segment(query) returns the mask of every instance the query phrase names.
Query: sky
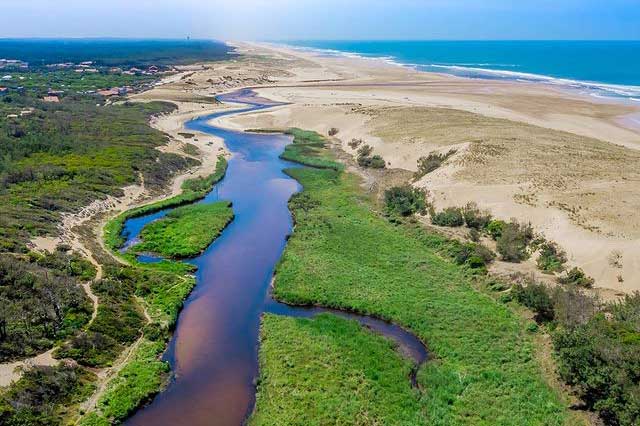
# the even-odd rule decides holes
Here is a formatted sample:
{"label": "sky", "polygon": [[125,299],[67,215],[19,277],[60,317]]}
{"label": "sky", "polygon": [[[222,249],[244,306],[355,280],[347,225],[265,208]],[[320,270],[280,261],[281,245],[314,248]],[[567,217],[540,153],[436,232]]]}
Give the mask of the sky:
{"label": "sky", "polygon": [[640,39],[640,0],[344,0],[54,0],[0,0],[0,38],[25,37],[118,37],[141,38],[212,38],[222,40],[285,40],[418,39],[422,40],[437,39],[459,40],[468,39]]}

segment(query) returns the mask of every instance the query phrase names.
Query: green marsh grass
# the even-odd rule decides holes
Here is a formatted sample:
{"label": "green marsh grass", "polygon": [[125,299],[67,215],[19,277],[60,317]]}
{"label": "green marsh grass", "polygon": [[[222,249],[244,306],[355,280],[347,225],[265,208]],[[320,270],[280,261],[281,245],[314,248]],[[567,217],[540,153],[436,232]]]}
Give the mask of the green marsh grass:
{"label": "green marsh grass", "polygon": [[[421,393],[406,393],[391,402],[386,393],[395,387],[385,386],[375,400],[360,402],[352,396],[355,389],[341,389],[341,404],[335,404],[333,396],[323,393],[330,385],[349,387],[349,382],[341,383],[345,368],[335,368],[335,358],[354,357],[349,375],[356,375],[372,350],[368,344],[361,345],[359,356],[345,347],[324,350],[308,345],[304,339],[292,341],[281,334],[284,328],[290,333],[308,333],[309,325],[303,322],[276,321],[266,317],[262,332],[260,395],[252,424],[306,424],[295,417],[301,410],[321,407],[325,400],[332,401],[333,416],[346,420],[327,424],[371,425],[375,424],[404,425],[570,425],[568,409],[556,392],[549,387],[535,358],[533,342],[525,327],[525,322],[503,305],[474,287],[468,268],[457,265],[440,254],[447,241],[417,225],[395,225],[374,212],[371,200],[361,192],[358,177],[331,169],[305,169],[287,170],[304,188],[303,195],[295,196],[291,204],[296,223],[296,229],[277,268],[274,295],[277,299],[294,304],[312,304],[358,312],[392,321],[414,332],[429,348],[431,358],[417,373]],[[291,357],[326,366],[326,371],[311,370],[296,362],[287,370],[279,357],[287,353]],[[419,422],[392,415],[401,406],[425,414]],[[409,383],[406,374],[395,374],[395,386]],[[385,421],[375,421],[366,416],[373,412],[384,413]],[[349,404],[356,404],[361,411],[357,417],[348,417],[353,409]],[[352,336],[336,327],[335,333],[346,341]],[[289,385],[285,395],[280,387],[284,381]],[[307,203],[297,203],[295,198],[305,196]],[[274,339],[283,347],[274,349]],[[288,401],[296,397],[294,406]]]}
{"label": "green marsh grass", "polygon": [[193,257],[203,252],[221,233],[232,220],[234,215],[230,202],[217,202],[209,204],[197,204],[180,207],[168,213],[164,218],[153,222],[144,227],[140,235],[142,242],[131,248],[131,250],[139,253],[148,252],[171,258],[184,258]]}
{"label": "green marsh grass", "polygon": [[249,424],[253,426],[272,425],[300,425],[311,426],[361,424],[378,425],[413,425],[424,424],[425,418],[418,396],[418,391],[412,387],[409,377],[413,365],[398,353],[390,341],[361,327],[357,322],[326,314],[311,320],[266,315],[262,320],[261,363],[263,367],[257,393],[257,410]]}
{"label": "green marsh grass", "polygon": [[105,242],[110,249],[115,251],[121,247],[124,242],[124,239],[121,234],[125,222],[129,219],[146,215],[169,208],[176,207],[192,203],[205,197],[209,191],[211,191],[214,185],[224,178],[228,165],[227,160],[222,156],[218,156],[215,173],[202,178],[187,179],[182,185],[182,193],[176,196],[129,210],[121,214],[107,223],[104,229],[104,238]]}

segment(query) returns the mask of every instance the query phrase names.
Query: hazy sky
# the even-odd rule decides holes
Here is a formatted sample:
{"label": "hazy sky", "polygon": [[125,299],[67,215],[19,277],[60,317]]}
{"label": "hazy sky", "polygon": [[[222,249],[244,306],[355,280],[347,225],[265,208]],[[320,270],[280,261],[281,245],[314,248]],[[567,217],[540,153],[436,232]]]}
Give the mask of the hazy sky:
{"label": "hazy sky", "polygon": [[342,39],[640,39],[640,0],[340,0],[0,0],[0,37],[150,37],[181,38],[186,36],[227,40]]}

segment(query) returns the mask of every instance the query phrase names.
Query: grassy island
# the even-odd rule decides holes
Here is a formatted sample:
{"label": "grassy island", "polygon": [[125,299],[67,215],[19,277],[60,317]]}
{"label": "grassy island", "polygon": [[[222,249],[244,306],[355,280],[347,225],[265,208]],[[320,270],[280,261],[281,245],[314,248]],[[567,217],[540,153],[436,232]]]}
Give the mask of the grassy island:
{"label": "grassy island", "polygon": [[133,247],[134,252],[149,252],[171,258],[184,258],[193,257],[203,252],[220,234],[233,218],[233,211],[229,202],[217,202],[209,204],[197,204],[180,207],[168,213],[166,217],[147,225],[141,232],[141,238],[143,242]]}

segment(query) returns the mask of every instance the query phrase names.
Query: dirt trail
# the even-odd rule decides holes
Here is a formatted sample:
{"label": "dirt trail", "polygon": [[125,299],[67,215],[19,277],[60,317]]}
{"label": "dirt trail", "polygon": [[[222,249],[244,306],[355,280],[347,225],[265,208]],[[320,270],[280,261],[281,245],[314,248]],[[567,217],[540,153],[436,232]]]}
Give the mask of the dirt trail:
{"label": "dirt trail", "polygon": [[[84,401],[80,406],[80,412],[84,413],[81,417],[97,409],[97,405],[100,399],[106,392],[110,383],[129,362],[142,342],[145,336],[143,334],[131,345],[123,351],[111,367],[95,370],[94,371],[98,377],[98,387],[88,400]],[[151,318],[143,304],[141,304],[142,310],[147,323],[151,323]]]}

